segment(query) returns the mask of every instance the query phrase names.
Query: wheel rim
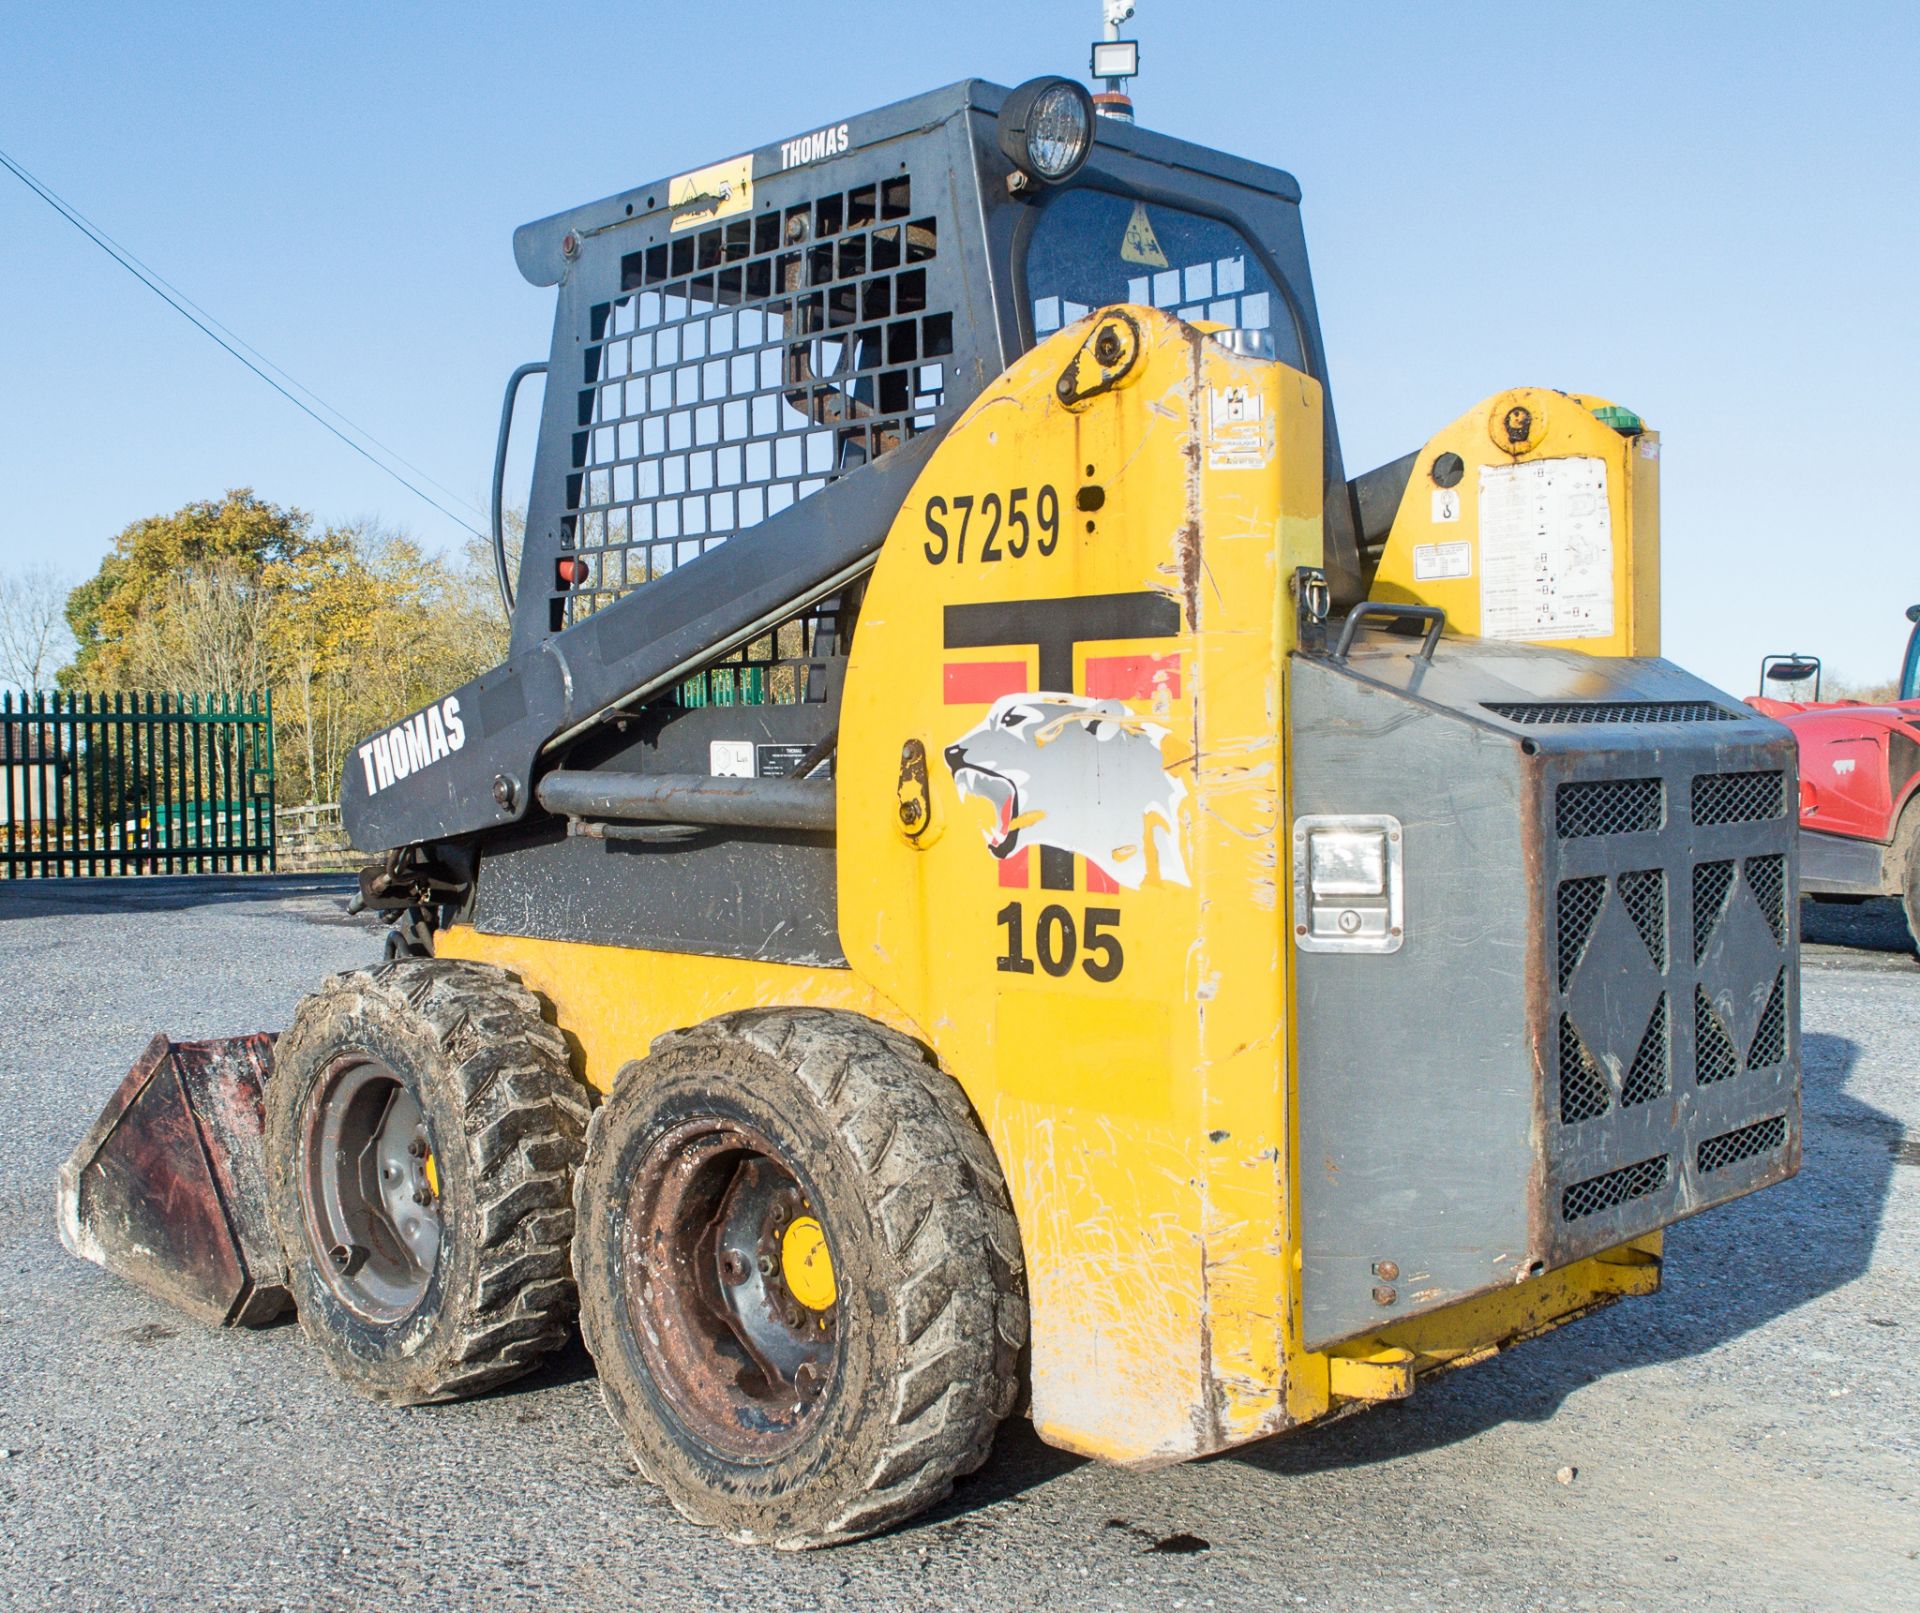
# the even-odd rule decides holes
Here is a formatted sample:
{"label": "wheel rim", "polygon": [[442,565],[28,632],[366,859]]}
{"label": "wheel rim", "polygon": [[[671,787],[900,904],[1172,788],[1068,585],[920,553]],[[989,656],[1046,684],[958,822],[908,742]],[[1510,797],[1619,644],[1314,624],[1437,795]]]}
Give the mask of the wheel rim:
{"label": "wheel rim", "polygon": [[354,1058],[330,1069],[307,1113],[300,1186],[308,1235],[317,1267],[336,1296],[355,1313],[373,1322],[394,1322],[413,1312],[425,1294],[438,1261],[443,1235],[437,1165],[422,1109],[415,1095],[383,1063]]}
{"label": "wheel rim", "polygon": [[654,1380],[685,1428],[724,1457],[743,1462],[772,1460],[807,1436],[837,1372],[839,1359],[838,1293],[825,1229],[802,1177],[763,1133],[733,1121],[701,1120],[680,1126],[657,1141],[643,1161],[631,1188],[622,1249],[628,1319]]}

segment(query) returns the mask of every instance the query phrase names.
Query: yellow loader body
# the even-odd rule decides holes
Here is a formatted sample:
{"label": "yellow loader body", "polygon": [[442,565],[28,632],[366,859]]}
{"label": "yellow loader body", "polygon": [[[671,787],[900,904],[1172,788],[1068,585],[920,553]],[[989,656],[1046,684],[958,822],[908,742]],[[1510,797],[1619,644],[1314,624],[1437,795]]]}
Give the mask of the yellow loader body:
{"label": "yellow loader body", "polygon": [[[467,925],[441,932],[437,952],[507,966],[550,1002],[589,1083],[602,1091],[661,1034],[744,1006],[820,1006],[870,1016],[924,1041],[969,1095],[998,1153],[1021,1225],[1031,1312],[1031,1416],[1050,1444],[1120,1463],[1191,1459],[1313,1420],[1349,1404],[1406,1396],[1417,1373],[1475,1358],[1658,1282],[1660,1235],[1317,1352],[1302,1340],[1290,887],[1288,690],[1297,627],[1293,579],[1321,555],[1321,389],[1297,370],[1247,356],[1152,309],[1112,309],[1028,352],[972,405],[923,471],[880,553],[854,644],[838,750],[839,921],[848,968],[815,968],[484,934]],[[1035,842],[995,856],[1008,828],[990,798],[964,795],[944,757],[1009,698],[1053,694],[1111,704],[1112,742],[1157,744],[1171,799],[1120,804],[1136,834],[1085,856]],[[1618,475],[1620,629],[1588,651],[1647,654],[1657,622],[1636,579],[1657,569],[1657,530],[1641,476]],[[1415,585],[1410,550],[1430,536],[1415,486],[1380,569],[1399,597],[1461,608],[1442,585]],[[1551,451],[1595,453],[1630,470],[1629,441],[1556,393]],[[1498,398],[1430,444],[1510,465],[1484,429]],[[1080,636],[1078,606],[1093,599],[1127,636]],[[1066,750],[1075,722],[1034,743]],[[1382,1003],[1381,1012],[1430,1013],[1434,1005]]]}

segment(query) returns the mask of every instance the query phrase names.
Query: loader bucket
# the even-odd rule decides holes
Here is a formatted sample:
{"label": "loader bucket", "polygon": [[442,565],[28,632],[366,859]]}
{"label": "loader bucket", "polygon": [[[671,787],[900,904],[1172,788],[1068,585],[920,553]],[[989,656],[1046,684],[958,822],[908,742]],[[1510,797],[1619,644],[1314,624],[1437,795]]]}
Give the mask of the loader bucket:
{"label": "loader bucket", "polygon": [[211,1324],[255,1327],[269,1322],[292,1305],[286,1265],[268,1216],[263,1150],[264,1084],[271,1070],[273,1036],[260,1033],[221,1040],[178,1043],[158,1034],[139,1057],[81,1144],[59,1171],[59,1232],[66,1248]]}

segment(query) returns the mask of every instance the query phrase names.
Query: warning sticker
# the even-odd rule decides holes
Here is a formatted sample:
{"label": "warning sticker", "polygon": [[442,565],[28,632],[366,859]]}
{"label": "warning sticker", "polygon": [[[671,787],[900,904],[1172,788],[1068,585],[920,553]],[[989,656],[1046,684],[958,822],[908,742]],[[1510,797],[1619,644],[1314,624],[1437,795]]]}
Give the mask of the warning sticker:
{"label": "warning sticker", "polygon": [[1414,576],[1416,581],[1463,579],[1472,574],[1472,544],[1464,539],[1444,543],[1415,545],[1413,551]]}
{"label": "warning sticker", "polygon": [[1209,467],[1216,469],[1256,469],[1270,463],[1273,453],[1273,441],[1264,413],[1264,396],[1248,385],[1211,388],[1209,418]]}
{"label": "warning sticker", "polygon": [[1480,468],[1479,483],[1481,632],[1488,637],[1519,640],[1558,640],[1608,636],[1613,632],[1613,549],[1604,460],[1591,457],[1570,457]]}
{"label": "warning sticker", "polygon": [[673,212],[670,233],[708,223],[719,218],[750,210],[752,203],[752,156],[748,155],[722,162],[672,179],[668,187],[668,206]]}
{"label": "warning sticker", "polygon": [[1144,203],[1136,201],[1120,248],[1120,256],[1124,261],[1165,270],[1170,266],[1151,224]]}
{"label": "warning sticker", "polygon": [[710,776],[720,778],[751,778],[755,776],[755,744],[751,741],[726,741],[716,740],[710,742]]}
{"label": "warning sticker", "polygon": [[1431,520],[1437,524],[1457,523],[1461,518],[1461,508],[1459,492],[1457,488],[1434,488],[1431,497]]}

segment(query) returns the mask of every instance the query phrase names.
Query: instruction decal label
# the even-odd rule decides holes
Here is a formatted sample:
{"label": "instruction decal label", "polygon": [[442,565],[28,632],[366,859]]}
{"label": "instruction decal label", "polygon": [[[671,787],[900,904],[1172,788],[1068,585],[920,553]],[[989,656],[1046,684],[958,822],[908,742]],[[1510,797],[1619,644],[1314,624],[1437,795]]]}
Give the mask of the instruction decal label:
{"label": "instruction decal label", "polygon": [[1264,412],[1264,395],[1251,386],[1237,385],[1211,388],[1209,406],[1209,466],[1214,469],[1259,469],[1271,462],[1275,445]]}
{"label": "instruction decal label", "polygon": [[1610,636],[1614,629],[1614,578],[1613,547],[1605,462],[1595,457],[1566,457],[1479,468],[1481,631],[1485,636],[1507,640],[1550,641]]}
{"label": "instruction decal label", "polygon": [[1468,579],[1472,573],[1472,543],[1464,540],[1443,543],[1415,545],[1413,551],[1414,576],[1416,581]]}

